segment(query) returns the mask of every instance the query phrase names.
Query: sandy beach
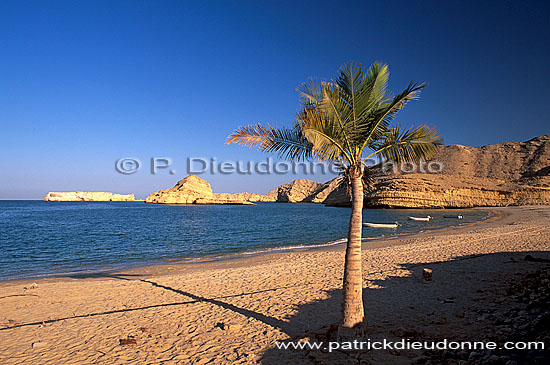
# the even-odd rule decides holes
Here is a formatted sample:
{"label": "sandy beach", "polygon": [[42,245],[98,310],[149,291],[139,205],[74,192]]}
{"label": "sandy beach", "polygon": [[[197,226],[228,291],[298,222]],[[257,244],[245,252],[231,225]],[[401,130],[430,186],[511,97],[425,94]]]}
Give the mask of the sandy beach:
{"label": "sandy beach", "polygon": [[[285,363],[412,363],[420,353],[374,350],[360,355],[276,349],[275,341],[306,340],[322,334],[339,321],[344,247],[340,245],[327,248],[275,253],[208,262],[174,264],[140,268],[121,272],[0,283],[0,364],[117,363],[166,364],[244,363],[280,364]],[[538,258],[550,258],[550,206],[528,207],[491,208],[496,217],[478,224],[381,240],[364,242],[363,261],[366,315],[370,338],[395,339],[412,330],[426,339],[442,338],[475,340],[492,326],[478,315],[481,308],[502,307],[501,290],[518,275],[547,267],[549,263],[523,261],[527,253]],[[433,269],[433,281],[426,283],[421,278],[423,268]]]}

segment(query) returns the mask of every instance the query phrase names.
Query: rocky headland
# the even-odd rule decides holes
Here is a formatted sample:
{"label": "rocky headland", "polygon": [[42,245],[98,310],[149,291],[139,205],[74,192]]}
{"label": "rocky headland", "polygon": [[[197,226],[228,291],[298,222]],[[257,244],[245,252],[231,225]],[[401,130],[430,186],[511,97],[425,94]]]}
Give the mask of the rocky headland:
{"label": "rocky headland", "polygon": [[90,192],[77,191],[73,192],[50,192],[45,196],[43,200],[48,201],[135,201],[134,194],[116,194],[109,192]]}
{"label": "rocky headland", "polygon": [[252,204],[256,202],[271,202],[300,203],[305,202],[320,203],[324,202],[329,194],[337,188],[337,179],[325,184],[303,179],[298,179],[286,184],[282,185],[266,194],[260,194],[244,192],[242,193],[213,193],[210,184],[205,180],[194,175],[190,175],[179,181],[174,187],[156,192],[147,197],[146,202],[150,203],[167,204]]}
{"label": "rocky headland", "polygon": [[175,186],[169,189],[161,190],[150,195],[144,200],[148,203],[167,204],[226,204],[249,205],[254,201],[266,201],[267,195],[254,194],[248,193],[231,194],[219,193],[213,193],[210,184],[205,180],[194,175],[190,175],[185,178],[177,182]]}

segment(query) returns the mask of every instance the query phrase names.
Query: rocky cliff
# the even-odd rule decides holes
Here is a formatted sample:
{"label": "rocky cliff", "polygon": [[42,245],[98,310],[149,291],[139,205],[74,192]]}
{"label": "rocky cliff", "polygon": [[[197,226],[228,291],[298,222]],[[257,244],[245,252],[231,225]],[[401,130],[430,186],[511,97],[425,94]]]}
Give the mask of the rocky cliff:
{"label": "rocky cliff", "polygon": [[108,192],[90,192],[76,191],[74,192],[49,192],[44,198],[45,201],[135,201],[134,194],[115,194]]}
{"label": "rocky cliff", "polygon": [[276,202],[278,195],[278,189],[276,189],[264,195],[260,194],[252,193],[245,192],[232,194],[228,193],[213,193],[213,197],[218,200],[237,200],[253,202]]}
{"label": "rocky cliff", "polygon": [[165,189],[158,192],[153,193],[147,197],[145,201],[148,203],[171,204],[194,204],[198,198],[199,199],[207,200],[212,198],[212,190],[210,184],[206,181],[194,175],[191,175],[177,182],[175,186],[169,189]]}
{"label": "rocky cliff", "polygon": [[280,186],[277,190],[277,202],[288,202],[292,203],[301,202],[311,202],[316,195],[323,189],[325,184],[322,184],[304,179],[298,179],[288,183]]}
{"label": "rocky cliff", "polygon": [[481,178],[463,177],[455,175],[442,175],[409,174],[398,177],[384,177],[377,179],[374,189],[365,192],[365,207],[417,208],[467,208],[479,206],[498,206],[550,204],[550,188],[508,183],[501,180],[497,181]]}
{"label": "rocky cliff", "polygon": [[242,195],[238,198],[233,194],[214,194],[208,182],[194,175],[190,175],[181,180],[172,188],[161,190],[152,194],[146,198],[146,203],[171,204],[254,204],[246,199],[242,199],[246,193],[241,193]]}
{"label": "rocky cliff", "polygon": [[[442,146],[435,156],[424,164],[424,168],[405,166],[405,173],[398,166],[397,171],[383,172],[381,168],[374,169],[374,182],[372,188],[365,191],[365,199],[364,203],[366,207],[422,208],[462,208],[480,206],[496,206],[550,204],[550,135],[544,135],[525,142],[509,142],[479,147],[470,147],[459,145]],[[345,185],[339,185],[341,177],[324,184],[301,179],[278,187],[277,202],[318,202],[335,206],[348,206],[351,202]],[[423,172],[432,161],[437,168],[435,173]]]}
{"label": "rocky cliff", "polygon": [[443,208],[462,208],[480,206],[501,206],[550,204],[550,135],[544,135],[525,142],[509,142],[477,147],[470,147],[459,145],[442,146],[431,161],[437,162],[443,169],[438,173],[401,173],[386,175],[382,174],[376,178],[373,189],[366,191],[365,204],[372,207]]}
{"label": "rocky cliff", "polygon": [[319,183],[305,179],[298,179],[289,183],[282,185],[268,193],[264,195],[253,193],[238,193],[234,194],[222,193],[212,193],[213,199],[224,200],[243,200],[253,202],[273,202],[296,203],[324,203],[328,196],[336,196],[335,192],[339,179],[334,179],[327,183]]}
{"label": "rocky cliff", "polygon": [[337,178],[325,183],[319,183],[305,179],[298,179],[286,184],[280,186],[271,193],[276,192],[276,198],[274,201],[279,202],[302,203],[324,203],[327,198],[331,195],[335,196],[334,193],[338,186],[341,178]]}

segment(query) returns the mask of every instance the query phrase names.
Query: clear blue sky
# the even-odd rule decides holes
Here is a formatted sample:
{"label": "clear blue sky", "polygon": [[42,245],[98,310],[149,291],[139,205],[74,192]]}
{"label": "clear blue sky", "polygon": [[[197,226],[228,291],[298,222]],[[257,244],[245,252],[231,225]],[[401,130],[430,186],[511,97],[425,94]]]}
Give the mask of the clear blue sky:
{"label": "clear blue sky", "polygon": [[[40,199],[49,191],[111,191],[144,197],[154,191],[171,186],[184,175],[186,157],[214,156],[221,160],[264,160],[266,155],[238,146],[224,146],[225,137],[237,126],[257,122],[291,124],[299,105],[296,86],[309,77],[330,78],[343,63],[352,61],[369,64],[376,60],[390,64],[390,90],[399,92],[412,80],[430,83],[420,100],[409,105],[397,120],[402,123],[427,122],[437,126],[448,144],[482,145],[504,141],[521,141],[550,132],[547,106],[550,99],[550,26],[550,5],[545,1],[140,1],[17,1],[0,1],[0,128],[2,135],[0,147],[0,199]],[[263,193],[296,176],[222,175],[204,176],[217,192],[249,191]],[[150,157],[172,157],[176,175],[164,171],[152,176],[146,168],[130,176],[116,173],[113,162],[122,157],[137,157],[146,163]],[[331,177],[318,176],[311,179],[321,181]]]}

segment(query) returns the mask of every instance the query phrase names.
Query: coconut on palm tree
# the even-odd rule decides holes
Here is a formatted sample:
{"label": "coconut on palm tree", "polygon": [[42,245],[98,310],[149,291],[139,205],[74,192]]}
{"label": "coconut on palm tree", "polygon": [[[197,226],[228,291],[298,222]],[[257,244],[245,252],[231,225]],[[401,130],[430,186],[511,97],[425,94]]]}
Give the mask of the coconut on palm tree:
{"label": "coconut on palm tree", "polygon": [[339,338],[360,337],[364,321],[364,312],[362,292],[361,248],[362,236],[362,214],[365,186],[370,180],[373,168],[364,162],[374,158],[389,162],[415,162],[433,155],[441,141],[437,131],[425,124],[403,128],[393,122],[396,115],[409,101],[417,99],[425,85],[412,83],[396,96],[391,96],[387,89],[389,73],[388,65],[375,63],[367,69],[357,64],[345,64],[330,82],[307,82],[299,86],[302,107],[293,126],[280,128],[259,124],[239,127],[227,139],[226,144],[234,143],[257,148],[262,151],[278,153],[280,157],[297,161],[304,159],[316,159],[341,166],[346,182],[351,189],[351,202],[352,208],[349,226],[343,283],[343,296]]}

